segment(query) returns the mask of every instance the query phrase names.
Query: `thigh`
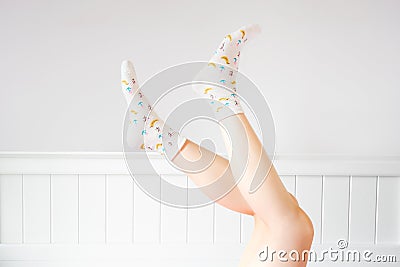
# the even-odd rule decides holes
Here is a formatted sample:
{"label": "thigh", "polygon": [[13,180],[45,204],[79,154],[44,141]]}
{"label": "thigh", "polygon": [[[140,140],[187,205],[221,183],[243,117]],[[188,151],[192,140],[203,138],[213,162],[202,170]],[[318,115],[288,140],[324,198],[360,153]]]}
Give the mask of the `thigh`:
{"label": "thigh", "polygon": [[[214,200],[219,204],[231,210],[250,215],[254,215],[253,211],[239,190],[231,171],[228,160],[188,140],[184,145],[179,154],[172,161],[179,167],[187,165],[187,161],[199,161],[198,164],[194,165],[194,168],[201,171],[196,172],[183,170],[185,173],[198,187],[203,188],[203,192],[212,200]],[[216,190],[208,190],[205,186],[215,182],[219,179],[230,180],[221,184],[222,188],[218,188],[224,194],[215,194]],[[202,170],[202,166],[208,166]],[[223,188],[225,184],[229,185],[225,188]],[[204,164],[200,162],[204,160]]]}

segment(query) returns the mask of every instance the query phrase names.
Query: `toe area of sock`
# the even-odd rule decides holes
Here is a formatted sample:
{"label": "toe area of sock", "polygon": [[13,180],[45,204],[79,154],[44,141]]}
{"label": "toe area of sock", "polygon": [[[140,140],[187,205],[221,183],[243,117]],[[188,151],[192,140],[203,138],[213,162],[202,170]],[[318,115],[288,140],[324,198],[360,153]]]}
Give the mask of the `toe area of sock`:
{"label": "toe area of sock", "polygon": [[261,33],[261,26],[258,24],[249,24],[240,28],[239,31],[244,31],[244,36],[242,37],[246,37],[251,39],[255,37],[256,36]]}
{"label": "toe area of sock", "polygon": [[124,60],[121,64],[121,88],[127,102],[128,102],[129,104],[138,88],[139,87],[137,82],[136,75],[133,63],[132,62],[128,60]]}
{"label": "toe area of sock", "polygon": [[128,78],[128,79],[132,77],[135,78],[135,70],[132,62],[128,60],[124,60],[121,64],[121,77],[124,78]]}

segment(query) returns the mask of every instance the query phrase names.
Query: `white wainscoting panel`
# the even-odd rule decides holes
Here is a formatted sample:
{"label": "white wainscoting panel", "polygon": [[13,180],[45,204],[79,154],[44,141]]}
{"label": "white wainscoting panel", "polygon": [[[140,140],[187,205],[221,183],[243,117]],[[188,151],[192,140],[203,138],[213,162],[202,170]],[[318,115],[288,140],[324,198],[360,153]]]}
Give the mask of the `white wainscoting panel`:
{"label": "white wainscoting panel", "polygon": [[322,225],[322,243],[335,243],[341,239],[348,240],[349,224],[349,204],[350,188],[349,183],[350,179],[349,176],[323,176],[323,186]]}
{"label": "white wainscoting panel", "polygon": [[106,175],[95,174],[95,175],[84,174],[79,176],[79,210],[78,214],[79,218],[79,243],[105,243],[106,241]]}
{"label": "white wainscoting panel", "polygon": [[133,243],[133,192],[133,179],[128,175],[107,175],[106,178],[106,229],[106,243]]}
{"label": "white wainscoting panel", "polygon": [[400,183],[400,177],[378,177],[378,185],[377,210],[377,217],[376,221],[377,225],[376,238],[376,242],[379,244],[388,244],[386,243],[399,244],[400,242]]}
{"label": "white wainscoting panel", "polygon": [[[160,201],[155,200],[149,197],[146,193],[142,191],[136,183],[134,185],[134,221],[133,225],[134,233],[133,237],[135,243],[147,243],[158,244],[160,241],[160,235],[161,205]],[[155,179],[159,180],[161,178],[148,175],[148,179]],[[161,192],[160,187],[157,191]],[[160,182],[157,183],[160,185]]]}
{"label": "white wainscoting panel", "polygon": [[79,228],[78,212],[79,208],[79,198],[78,194],[79,186],[78,181],[79,183],[78,175],[51,175],[51,213],[52,231],[51,235],[52,239],[52,243],[58,244],[69,243],[78,244]]}
{"label": "white wainscoting panel", "polygon": [[[236,266],[241,254],[252,233],[254,222],[251,216],[235,213],[215,203],[198,208],[179,208],[167,205],[150,197],[130,175],[125,166],[122,154],[85,153],[73,154],[60,153],[40,154],[0,154],[0,266],[14,267],[37,266],[72,266],[132,266],[138,264],[172,266]],[[347,240],[353,246],[383,253],[397,255],[400,262],[400,159],[358,159],[311,157],[277,157],[275,165],[287,190],[294,195],[312,220],[315,231],[313,247],[318,250],[334,247],[339,239]],[[168,195],[166,181],[182,187],[181,204],[191,200],[190,189],[194,184],[186,175],[174,170],[159,156],[149,154],[159,173],[155,174],[144,168],[144,154],[133,155],[137,163],[136,174],[153,185],[158,199],[165,200]],[[311,263],[310,266],[329,266],[325,263]],[[388,264],[370,264],[370,266],[395,266]]]}
{"label": "white wainscoting panel", "polygon": [[23,241],[23,192],[22,188],[23,186],[23,182],[22,175],[0,175],[0,221],[0,237],[1,243],[11,244],[14,243],[22,243]]}
{"label": "white wainscoting panel", "polygon": [[354,176],[349,179],[351,179],[350,214],[349,223],[350,221],[349,242],[360,244],[375,244],[376,224],[376,204],[377,182],[377,177],[371,176]]}
{"label": "white wainscoting panel", "polygon": [[51,217],[50,213],[51,209],[50,194],[50,174],[44,174],[42,175],[24,175],[23,180],[23,213],[24,243],[50,243],[51,237],[50,239],[51,228],[50,221]]}

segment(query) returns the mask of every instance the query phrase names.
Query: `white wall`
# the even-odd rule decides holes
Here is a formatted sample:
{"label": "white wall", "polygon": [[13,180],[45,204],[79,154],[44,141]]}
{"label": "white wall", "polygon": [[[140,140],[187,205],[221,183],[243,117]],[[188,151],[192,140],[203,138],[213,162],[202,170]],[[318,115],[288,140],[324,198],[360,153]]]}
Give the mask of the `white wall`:
{"label": "white wall", "polygon": [[276,124],[278,153],[301,154],[337,154],[367,156],[400,155],[400,127],[398,122],[400,90],[399,85],[400,68],[399,1],[347,1],[341,0],[319,1],[139,1],[40,1],[2,0],[0,4],[0,115],[0,151],[121,151],[121,123],[125,105],[119,89],[119,63],[127,57],[135,61],[139,78],[142,82],[156,72],[173,64],[195,60],[206,60],[226,33],[248,23],[260,23],[264,34],[243,54],[242,69],[261,89],[270,103]]}

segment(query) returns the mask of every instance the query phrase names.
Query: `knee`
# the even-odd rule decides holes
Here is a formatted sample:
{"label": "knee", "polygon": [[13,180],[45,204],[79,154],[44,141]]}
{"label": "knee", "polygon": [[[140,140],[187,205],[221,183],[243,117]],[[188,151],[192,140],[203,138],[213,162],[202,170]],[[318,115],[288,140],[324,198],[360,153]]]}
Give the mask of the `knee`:
{"label": "knee", "polygon": [[300,219],[301,228],[303,229],[304,235],[307,240],[309,240],[310,244],[311,244],[312,241],[314,236],[314,228],[311,220],[307,214],[302,210],[301,211]]}
{"label": "knee", "polygon": [[300,208],[298,208],[298,212],[289,217],[286,221],[282,223],[280,229],[281,233],[296,242],[300,242],[304,244],[308,244],[311,245],[314,235],[314,228],[311,220],[307,214]]}
{"label": "knee", "polygon": [[310,218],[303,210],[299,208],[300,210],[298,217],[297,227],[298,229],[298,233],[299,237],[311,244],[314,237],[314,227]]}

